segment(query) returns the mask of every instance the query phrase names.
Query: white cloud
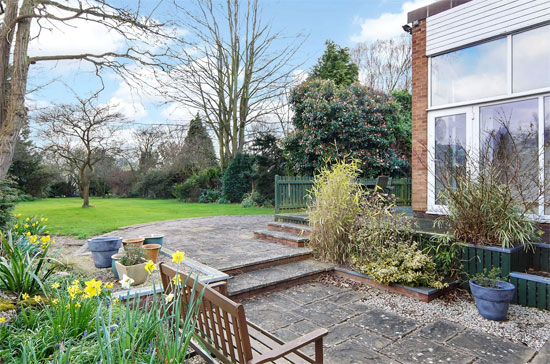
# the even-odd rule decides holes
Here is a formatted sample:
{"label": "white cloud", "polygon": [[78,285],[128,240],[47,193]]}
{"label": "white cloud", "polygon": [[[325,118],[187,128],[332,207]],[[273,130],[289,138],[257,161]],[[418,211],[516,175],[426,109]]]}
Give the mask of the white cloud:
{"label": "white cloud", "polygon": [[122,114],[127,118],[132,121],[138,120],[148,115],[146,108],[139,102],[132,100],[124,100],[120,98],[116,97],[112,97],[108,103],[113,109]]}
{"label": "white cloud", "polygon": [[367,42],[374,41],[378,39],[388,39],[400,35],[403,31],[402,26],[407,23],[407,13],[418,8],[434,2],[434,0],[417,0],[405,2],[401,8],[401,12],[397,13],[382,13],[378,18],[368,18],[358,17],[355,21],[361,26],[361,32],[352,36],[350,41],[357,42]]}
{"label": "white cloud", "polygon": [[199,110],[185,106],[174,103],[171,103],[166,107],[161,110],[161,116],[167,120],[171,121],[185,124],[195,117],[195,116]]}

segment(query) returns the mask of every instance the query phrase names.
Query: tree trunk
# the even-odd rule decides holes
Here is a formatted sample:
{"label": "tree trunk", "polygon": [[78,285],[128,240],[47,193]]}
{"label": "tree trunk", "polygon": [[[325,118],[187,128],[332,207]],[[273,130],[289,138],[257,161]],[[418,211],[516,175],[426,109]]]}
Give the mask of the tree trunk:
{"label": "tree trunk", "polygon": [[[27,111],[24,105],[29,64],[27,54],[30,33],[31,17],[22,19],[18,22],[17,31],[13,56],[13,70],[11,76],[9,96],[7,100],[7,107],[5,119],[1,120],[0,129],[0,178],[5,177],[11,164],[16,142],[21,128],[26,119]],[[33,8],[33,0],[25,0],[21,6],[19,16],[31,15]]]}

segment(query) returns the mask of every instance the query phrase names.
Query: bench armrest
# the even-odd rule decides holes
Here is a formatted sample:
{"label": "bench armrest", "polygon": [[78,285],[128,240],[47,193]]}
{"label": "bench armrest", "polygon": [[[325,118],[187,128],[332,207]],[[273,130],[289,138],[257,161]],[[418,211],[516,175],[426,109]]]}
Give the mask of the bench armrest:
{"label": "bench armrest", "polygon": [[[328,334],[327,329],[321,328],[316,330],[280,346],[249,361],[248,364],[259,364],[271,362],[288,354],[292,353],[305,346],[314,342],[316,343],[316,358],[315,363],[322,363],[322,338]],[[318,358],[319,353],[321,357]]]}

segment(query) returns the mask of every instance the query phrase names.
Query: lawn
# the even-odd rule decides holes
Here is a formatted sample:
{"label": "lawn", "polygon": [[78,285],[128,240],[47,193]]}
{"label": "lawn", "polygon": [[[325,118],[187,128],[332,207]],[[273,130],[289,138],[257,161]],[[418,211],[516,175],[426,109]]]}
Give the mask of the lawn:
{"label": "lawn", "polygon": [[110,199],[92,198],[90,202],[94,207],[88,208],[81,208],[82,200],[78,198],[57,198],[18,203],[15,213],[20,213],[24,216],[43,216],[48,218],[48,231],[55,235],[70,235],[85,238],[112,231],[124,226],[149,222],[182,218],[231,215],[244,215],[273,214],[275,210],[267,208],[244,208],[237,204],[214,204],[184,203],[173,200],[125,199]]}

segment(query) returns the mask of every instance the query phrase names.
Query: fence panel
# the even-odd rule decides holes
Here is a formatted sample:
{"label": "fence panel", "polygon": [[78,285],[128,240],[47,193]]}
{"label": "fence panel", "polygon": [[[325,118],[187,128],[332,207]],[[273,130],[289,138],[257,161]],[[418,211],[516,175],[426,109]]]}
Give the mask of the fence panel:
{"label": "fence panel", "polygon": [[[287,212],[306,209],[307,205],[309,193],[313,185],[313,177],[275,176],[275,213]],[[397,198],[398,205],[403,206],[409,206],[411,203],[411,178],[403,178],[401,179],[392,179],[390,185],[394,187],[392,192]],[[376,178],[358,179],[359,183],[364,186],[374,186],[376,183]]]}

